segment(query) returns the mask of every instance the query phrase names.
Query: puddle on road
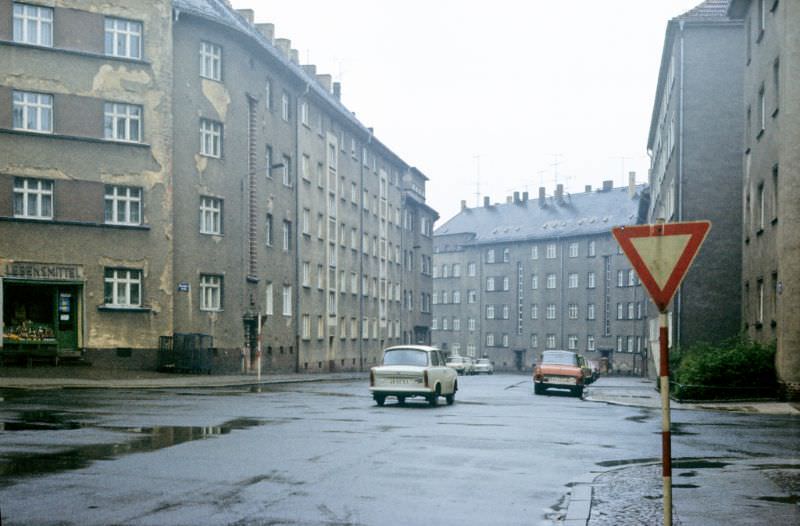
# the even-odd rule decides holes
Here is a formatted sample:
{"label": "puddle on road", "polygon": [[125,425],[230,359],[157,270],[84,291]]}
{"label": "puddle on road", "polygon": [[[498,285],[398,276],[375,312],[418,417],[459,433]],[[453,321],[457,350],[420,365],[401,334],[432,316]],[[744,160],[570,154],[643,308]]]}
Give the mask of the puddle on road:
{"label": "puddle on road", "polygon": [[677,489],[695,489],[700,487],[699,485],[693,484],[672,484],[672,488]]}
{"label": "puddle on road", "polygon": [[611,461],[605,461],[597,462],[596,465],[603,467],[615,467],[628,465],[635,464],[641,464],[659,462],[662,460],[658,458],[640,458],[638,459],[617,460]]}
{"label": "puddle on road", "polygon": [[77,422],[64,421],[59,428],[56,423],[51,423],[51,427],[41,427],[49,422],[38,422],[12,421],[0,423],[0,428],[9,431],[50,430],[89,428],[114,431],[136,436],[132,440],[113,444],[98,444],[79,446],[51,453],[13,453],[0,456],[0,487],[13,485],[11,478],[44,475],[85,468],[98,460],[112,460],[128,454],[150,452],[188,442],[227,434],[235,430],[239,430],[281,422],[261,419],[242,418],[229,421],[219,426],[202,427],[186,426],[123,427],[99,426]]}
{"label": "puddle on road", "polygon": [[760,500],[770,502],[774,502],[788,504],[800,504],[800,495],[791,495],[787,496],[765,496],[757,497],[757,500]]}

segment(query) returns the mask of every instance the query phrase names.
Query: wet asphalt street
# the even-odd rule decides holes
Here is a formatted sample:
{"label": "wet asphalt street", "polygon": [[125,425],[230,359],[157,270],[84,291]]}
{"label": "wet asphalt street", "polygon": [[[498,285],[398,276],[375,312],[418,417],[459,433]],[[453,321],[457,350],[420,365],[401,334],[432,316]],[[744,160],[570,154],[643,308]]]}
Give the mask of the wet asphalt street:
{"label": "wet asphalt street", "polygon": [[[551,525],[563,516],[567,483],[586,473],[657,461],[661,452],[659,411],[594,403],[565,396],[534,396],[528,376],[499,375],[461,378],[455,405],[431,408],[421,399],[399,406],[390,399],[385,407],[376,407],[364,382],[301,383],[260,389],[86,390],[3,391],[0,406],[0,507],[2,524],[73,525],[139,524],[143,525],[490,524]],[[673,413],[673,456],[678,467],[699,474],[704,484],[713,484],[713,472],[731,460],[795,457],[800,449],[800,421],[792,417],[691,411]],[[642,489],[642,499],[653,498],[649,489]],[[757,499],[761,488],[749,488]],[[613,490],[603,498],[613,502]]]}

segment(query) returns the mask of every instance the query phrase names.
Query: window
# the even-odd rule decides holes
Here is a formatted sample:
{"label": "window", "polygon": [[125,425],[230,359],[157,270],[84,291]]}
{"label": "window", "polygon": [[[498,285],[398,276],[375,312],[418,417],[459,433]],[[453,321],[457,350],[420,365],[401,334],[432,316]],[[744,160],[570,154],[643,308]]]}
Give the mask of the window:
{"label": "window", "polygon": [[568,276],[568,288],[578,288],[579,279],[577,273],[570,273]]}
{"label": "window", "polygon": [[509,278],[507,277],[503,277],[503,291],[508,291],[509,289]]}
{"label": "window", "polygon": [[111,56],[133,59],[141,59],[142,55],[141,45],[142,43],[142,26],[141,22],[110,17],[105,19],[105,54]]}
{"label": "window", "polygon": [[104,300],[105,306],[114,307],[141,307],[141,270],[106,268],[104,271]]}
{"label": "window", "polygon": [[623,270],[618,270],[617,275],[617,287],[624,287],[625,285],[625,271]]}
{"label": "window", "polygon": [[302,336],[301,336],[303,340],[309,340],[311,335],[311,322],[310,315],[306,314],[302,314],[302,324],[301,322],[302,329]]}
{"label": "window", "polygon": [[449,268],[450,268],[447,264],[443,264],[441,268],[441,277],[444,278],[449,278]]}
{"label": "window", "polygon": [[53,9],[48,7],[43,7],[19,3],[13,3],[13,39],[15,42],[43,46],[52,46],[53,36]]}
{"label": "window", "polygon": [[282,289],[282,315],[288,317],[292,316],[292,287],[288,285],[284,285]]}
{"label": "window", "polygon": [[458,263],[454,263],[452,267],[452,274],[454,278],[460,278],[461,274],[460,269],[460,264]]}
{"label": "window", "polygon": [[538,246],[532,246],[531,249],[531,254],[530,258],[534,260],[538,259]]}
{"label": "window", "polygon": [[574,258],[578,257],[579,253],[579,245],[577,242],[573,242],[569,244],[569,256],[570,258]]}
{"label": "window", "polygon": [[617,320],[621,320],[624,319],[624,304],[622,303],[617,303]]}
{"label": "window", "polygon": [[220,158],[222,151],[222,124],[218,122],[206,119],[200,119],[200,135],[201,141],[200,150],[200,154],[206,156]]}
{"label": "window", "polygon": [[472,304],[476,303],[477,299],[477,291],[473,289],[469,289],[471,290],[468,290],[468,304]]}
{"label": "window", "polygon": [[142,106],[118,103],[105,103],[104,110],[104,139],[131,142],[141,142],[141,124],[142,110]]}
{"label": "window", "polygon": [[273,246],[273,219],[272,214],[266,214],[265,234],[266,246]]}
{"label": "window", "polygon": [[222,311],[222,276],[201,274],[200,277],[200,309],[203,311]]}
{"label": "window", "polygon": [[552,273],[546,275],[546,288],[549,289],[555,289],[557,286],[557,279],[556,274]]}
{"label": "window", "polygon": [[777,164],[772,167],[772,201],[773,225],[777,220],[779,216],[779,196],[778,192],[779,172],[779,168]]}
{"label": "window", "polygon": [[265,81],[265,93],[264,91],[265,99],[265,110],[271,111],[273,106],[272,101],[272,82],[270,78]]}
{"label": "window", "polygon": [[531,320],[537,320],[539,316],[538,313],[538,304],[532,304],[531,307]]}
{"label": "window", "polygon": [[765,301],[764,294],[765,292],[763,279],[759,279],[757,282],[757,295],[758,293],[757,302],[756,323],[760,325],[764,320]]}
{"label": "window", "polygon": [[591,289],[592,289],[596,287],[596,276],[594,271],[590,271],[587,275],[587,287]]}
{"label": "window", "polygon": [[489,332],[486,336],[486,343],[487,347],[493,347],[495,344],[494,338],[494,334],[490,333]]}
{"label": "window", "polygon": [[576,335],[569,335],[568,338],[568,349],[573,351],[578,349],[578,336]]}
{"label": "window", "polygon": [[491,320],[495,318],[495,309],[494,305],[487,305],[486,308],[486,319],[487,319]]}
{"label": "window", "polygon": [[302,154],[301,161],[301,177],[306,181],[310,181],[310,175],[311,177],[310,170],[310,157],[306,154]]}
{"label": "window", "polygon": [[766,102],[765,89],[763,84],[761,84],[758,94],[758,116],[757,114],[758,119],[759,131],[756,137],[760,137],[764,131],[766,126],[766,115],[767,111],[766,106]]}
{"label": "window", "polygon": [[45,133],[52,133],[53,129],[53,99],[52,95],[31,92],[13,91],[13,129]]}
{"label": "window", "polygon": [[109,185],[108,185],[105,187],[104,202],[104,219],[106,224],[127,225],[137,225],[141,224],[141,188]]}
{"label": "window", "polygon": [[632,353],[634,350],[634,337],[632,336],[627,336],[627,352]]}
{"label": "window", "polygon": [[310,209],[304,208],[302,211],[302,233],[305,235],[310,235]]}
{"label": "window", "polygon": [[310,262],[304,261],[302,264],[302,274],[301,283],[303,287],[310,287]]}
{"label": "window", "polygon": [[554,304],[548,304],[546,308],[546,319],[551,320],[555,320],[556,318],[556,305]]}
{"label": "window", "polygon": [[283,121],[288,122],[290,118],[290,101],[289,94],[283,90],[281,98],[281,116]]}
{"label": "window", "polygon": [[283,236],[282,249],[285,253],[291,250],[291,222],[287,220],[283,220]]}
{"label": "window", "polygon": [[301,122],[304,126],[309,127],[309,107],[308,103],[304,101],[300,105],[300,118]]}
{"label": "window", "polygon": [[492,277],[488,277],[486,280],[486,290],[489,291],[494,291],[495,289],[495,279]]}
{"label": "window", "polygon": [[35,179],[29,178],[14,178],[14,202],[13,206],[14,212],[14,217],[32,219],[53,219],[53,182],[48,180]]}
{"label": "window", "polygon": [[203,41],[200,48],[201,68],[200,75],[205,78],[220,81],[221,79],[221,71],[222,49],[218,45]]}
{"label": "window", "polygon": [[587,257],[595,257],[596,255],[596,243],[593,239],[588,242],[587,253]]}
{"label": "window", "polygon": [[442,321],[442,325],[441,329],[444,331],[450,330],[449,329],[449,320],[447,317],[443,317],[441,321]]}
{"label": "window", "polygon": [[557,253],[556,248],[556,244],[554,243],[549,243],[546,247],[546,258],[549,259],[555,259]]}
{"label": "window", "polygon": [[271,145],[266,145],[265,150],[265,165],[266,167],[265,174],[267,178],[272,179],[273,159],[273,153]]}
{"label": "window", "polygon": [[756,217],[758,222],[758,230],[760,231],[764,229],[766,221],[765,198],[765,189],[764,184],[762,181],[757,188],[757,204],[758,208]]}
{"label": "window", "polygon": [[324,289],[325,281],[325,273],[323,265],[319,264],[317,266],[317,288],[321,290]]}
{"label": "window", "polygon": [[627,319],[635,319],[635,303],[633,302],[629,302],[627,306]]}
{"label": "window", "polygon": [[453,318],[452,325],[452,330],[455,331],[460,331],[460,319],[458,318]]}
{"label": "window", "polygon": [[589,335],[588,337],[587,335],[587,350],[590,351],[594,351],[596,350],[595,339],[593,335]]}
{"label": "window", "polygon": [[538,348],[538,335],[534,333],[530,335],[530,347],[533,348]]}
{"label": "window", "polygon": [[476,320],[473,318],[469,318],[468,321],[468,327],[469,331],[473,331],[473,333],[476,329]]}
{"label": "window", "polygon": [[475,277],[476,275],[476,263],[472,262],[469,262],[467,266],[468,274],[469,277]]}
{"label": "window", "polygon": [[596,307],[594,303],[588,303],[587,306],[587,319],[590,320],[595,320],[596,318]]}
{"label": "window", "polygon": [[460,296],[460,291],[457,290],[452,292],[452,303],[455,304],[459,304],[461,303]]}
{"label": "window", "polygon": [[489,263],[494,263],[495,261],[495,253],[494,249],[489,249],[486,254],[486,262]]}
{"label": "window", "polygon": [[617,342],[616,347],[616,351],[619,352],[623,352],[623,337],[621,336],[617,336],[616,340]]}
{"label": "window", "polygon": [[434,317],[431,321],[431,329],[434,330],[438,330],[438,319]]}
{"label": "window", "polygon": [[556,347],[556,338],[555,334],[547,334],[546,337],[546,348],[549,349],[555,349]]}
{"label": "window", "polygon": [[538,275],[534,274],[531,277],[531,289],[535,290],[538,289]]}
{"label": "window", "polygon": [[282,164],[281,168],[282,174],[282,181],[284,186],[291,187],[293,183],[292,179],[291,166],[291,158],[285,154],[282,158]]}
{"label": "window", "polygon": [[570,303],[568,306],[568,315],[569,319],[573,320],[577,320],[578,318],[578,305],[574,303]]}
{"label": "window", "polygon": [[509,338],[508,334],[503,334],[502,337],[502,346],[504,347],[508,347],[509,345]]}
{"label": "window", "polygon": [[273,315],[274,311],[273,286],[271,282],[266,284],[265,291],[265,315]]}
{"label": "window", "polygon": [[760,41],[763,36],[764,32],[766,28],[766,12],[767,12],[765,4],[767,0],[757,0],[758,30],[758,34],[757,41]]}
{"label": "window", "polygon": [[636,285],[636,275],[634,270],[629,268],[628,272],[627,281],[627,286],[632,287]]}
{"label": "window", "polygon": [[504,248],[503,251],[503,262],[509,262],[510,258],[510,251],[508,248]]}
{"label": "window", "polygon": [[448,291],[442,291],[441,294],[441,304],[448,304],[449,302],[449,296]]}

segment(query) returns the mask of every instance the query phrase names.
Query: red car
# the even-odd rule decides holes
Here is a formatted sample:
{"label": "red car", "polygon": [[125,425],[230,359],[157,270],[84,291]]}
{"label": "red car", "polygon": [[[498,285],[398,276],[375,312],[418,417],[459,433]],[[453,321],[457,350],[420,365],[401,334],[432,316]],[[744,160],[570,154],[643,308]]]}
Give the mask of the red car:
{"label": "red car", "polygon": [[575,352],[561,350],[551,350],[543,352],[541,361],[537,363],[533,374],[534,394],[544,394],[548,388],[567,389],[575,396],[581,397],[584,389],[584,375]]}

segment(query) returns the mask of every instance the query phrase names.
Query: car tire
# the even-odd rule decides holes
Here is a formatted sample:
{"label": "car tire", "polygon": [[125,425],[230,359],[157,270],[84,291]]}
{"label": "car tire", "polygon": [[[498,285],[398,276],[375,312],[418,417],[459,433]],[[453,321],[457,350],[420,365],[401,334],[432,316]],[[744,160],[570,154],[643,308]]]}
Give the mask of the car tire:
{"label": "car tire", "polygon": [[397,398],[399,406],[400,405],[404,405],[405,403],[405,396],[398,396]]}
{"label": "car tire", "polygon": [[583,386],[578,386],[573,389],[573,393],[576,397],[581,398],[582,398],[584,389]]}
{"label": "car tire", "polygon": [[540,384],[534,383],[534,393],[537,395],[541,395],[545,393],[545,388]]}
{"label": "car tire", "polygon": [[455,400],[455,392],[445,396],[446,401],[447,405],[453,405],[453,404]]}
{"label": "car tire", "polygon": [[381,395],[376,395],[374,398],[377,405],[380,406],[384,406],[385,400],[385,396]]}
{"label": "car tire", "polygon": [[437,406],[438,398],[440,395],[441,389],[439,385],[437,385],[434,393],[430,395],[428,400],[431,407],[435,407]]}

